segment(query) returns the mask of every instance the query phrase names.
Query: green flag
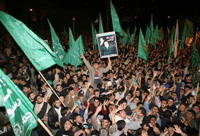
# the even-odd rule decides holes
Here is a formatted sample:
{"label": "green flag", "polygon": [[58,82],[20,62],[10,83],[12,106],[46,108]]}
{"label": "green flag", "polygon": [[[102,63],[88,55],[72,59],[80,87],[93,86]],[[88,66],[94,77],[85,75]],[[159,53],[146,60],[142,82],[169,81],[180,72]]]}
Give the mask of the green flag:
{"label": "green flag", "polygon": [[82,36],[80,35],[76,42],[76,45],[77,43],[80,48],[80,54],[85,54],[85,51],[82,39]]}
{"label": "green flag", "polygon": [[119,34],[122,38],[124,35],[124,33],[121,27],[117,13],[112,2],[112,0],[110,0],[110,4],[111,16],[112,21],[113,29],[115,32],[119,33]]}
{"label": "green flag", "polygon": [[173,43],[173,35],[172,33],[171,37],[170,50],[169,48],[168,61],[167,60],[168,64],[170,62],[170,58],[171,54],[173,51],[173,46],[174,48]]}
{"label": "green flag", "polygon": [[95,28],[92,22],[91,23],[92,36],[92,39],[94,47],[94,49],[97,49],[98,51],[98,46],[96,36],[97,33]]}
{"label": "green flag", "polygon": [[119,39],[120,43],[124,45],[124,46],[129,42],[129,38],[127,34],[121,27],[119,19],[117,13],[111,0],[110,0],[110,4],[111,16],[113,28],[113,30],[119,34]]}
{"label": "green flag", "polygon": [[82,65],[83,61],[82,63],[81,57],[81,54],[83,54],[83,47],[81,47],[82,45],[81,46],[82,42],[82,38],[80,35],[79,37],[72,47],[70,49],[66,54],[64,60],[65,64],[70,64],[75,66],[76,68],[78,65]]}
{"label": "green flag", "polygon": [[193,42],[192,45],[192,67],[196,67],[199,63],[199,59],[200,57],[198,51],[195,46]]}
{"label": "green flag", "polygon": [[56,34],[56,33],[49,20],[48,18],[47,20],[50,27],[51,34],[52,42],[53,49],[55,53],[61,61],[64,59],[64,55],[66,54],[63,48],[57,35]]}
{"label": "green flag", "polygon": [[104,33],[103,23],[102,22],[101,13],[99,13],[99,33]]}
{"label": "green flag", "polygon": [[138,57],[139,57],[147,61],[148,57],[148,47],[144,38],[141,28],[140,27],[139,35],[138,50]]}
{"label": "green flag", "polygon": [[64,26],[63,37],[65,40],[67,37],[67,33],[65,28]]}
{"label": "green flag", "polygon": [[13,131],[16,136],[31,136],[31,133],[33,129],[37,126],[37,121],[38,117],[37,116],[34,112],[33,109],[33,105],[29,100],[23,93],[4,73],[0,68],[0,106],[4,106],[8,115],[10,122],[12,126]]}
{"label": "green flag", "polygon": [[8,14],[1,11],[0,12],[0,20],[14,39],[31,62],[38,71],[41,71],[46,69],[52,66],[53,65],[57,64],[61,66],[63,66],[63,64],[56,55],[50,48],[48,44],[46,43],[38,36],[32,31],[24,24],[20,21],[16,19]]}
{"label": "green flag", "polygon": [[158,29],[158,25],[156,25],[153,36],[154,36],[155,43],[156,41],[157,43],[159,34]]}
{"label": "green flag", "polygon": [[149,26],[150,32],[149,40],[149,44],[154,45],[155,49],[156,47],[155,43],[156,41],[154,34],[154,30],[153,19],[153,14],[151,14],[151,18]]}
{"label": "green flag", "polygon": [[192,39],[194,35],[193,23],[186,19],[185,20],[184,26],[181,39],[180,44],[180,48],[181,50],[183,48],[184,40],[186,45],[190,45],[192,41]]}
{"label": "green flag", "polygon": [[69,26],[69,48],[71,48],[74,44],[75,42],[73,34],[71,28]]}
{"label": "green flag", "polygon": [[146,26],[145,39],[147,44],[149,44],[150,34],[150,30],[148,26],[149,25]]}
{"label": "green flag", "polygon": [[132,35],[130,36],[129,43],[132,47],[134,43],[135,36],[137,29],[136,24],[134,30],[134,31]]}

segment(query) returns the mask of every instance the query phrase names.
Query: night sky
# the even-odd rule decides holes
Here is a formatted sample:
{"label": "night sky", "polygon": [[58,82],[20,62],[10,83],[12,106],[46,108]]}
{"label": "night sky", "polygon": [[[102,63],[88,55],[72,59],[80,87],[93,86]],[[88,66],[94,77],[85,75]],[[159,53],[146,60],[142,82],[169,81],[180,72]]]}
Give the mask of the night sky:
{"label": "night sky", "polygon": [[[1,0],[1,9],[6,10],[10,14],[23,22],[30,28],[33,30],[50,30],[47,22],[47,18],[49,19],[53,26],[56,31],[62,32],[64,27],[68,30],[69,27],[73,28],[72,27],[73,22],[72,17],[76,17],[75,24],[75,29],[77,33],[81,33],[90,32],[91,25],[90,27],[91,20],[98,31],[98,23],[95,23],[95,21],[99,16],[100,11],[101,13],[104,29],[104,31],[112,31],[112,27],[110,13],[109,0]],[[190,1],[186,3],[182,1],[162,0],[112,0],[113,3],[120,19],[121,25],[125,30],[128,26],[133,31],[134,26],[140,27],[145,29],[150,21],[151,14],[153,13],[154,25],[158,24],[160,28],[160,26],[166,27],[167,25],[170,29],[175,24],[177,19],[178,19],[180,23],[180,27],[183,26],[185,18],[189,20],[194,23],[195,28],[199,27],[200,21],[200,13],[198,7],[197,1]]]}

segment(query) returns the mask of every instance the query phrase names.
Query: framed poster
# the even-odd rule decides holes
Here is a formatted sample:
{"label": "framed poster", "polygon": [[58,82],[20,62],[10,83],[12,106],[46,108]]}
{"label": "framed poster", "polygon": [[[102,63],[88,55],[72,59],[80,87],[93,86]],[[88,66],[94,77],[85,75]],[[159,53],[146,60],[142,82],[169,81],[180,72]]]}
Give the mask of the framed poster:
{"label": "framed poster", "polygon": [[100,54],[100,57],[103,58],[118,56],[117,44],[116,39],[116,35],[114,31],[110,32],[102,33],[96,35],[98,46]]}

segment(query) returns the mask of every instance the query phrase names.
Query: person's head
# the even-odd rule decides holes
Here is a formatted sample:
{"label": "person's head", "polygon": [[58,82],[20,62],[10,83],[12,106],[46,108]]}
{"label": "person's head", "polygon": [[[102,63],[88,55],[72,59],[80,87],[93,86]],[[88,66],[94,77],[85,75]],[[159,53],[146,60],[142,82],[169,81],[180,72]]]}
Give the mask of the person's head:
{"label": "person's head", "polygon": [[98,98],[100,97],[100,90],[96,89],[95,88],[94,93],[95,97],[99,97]]}
{"label": "person's head", "polygon": [[92,86],[89,86],[89,90],[90,94],[93,94],[94,92],[94,90]]}
{"label": "person's head", "polygon": [[127,101],[124,97],[119,103],[119,105],[122,105],[123,109],[126,109],[127,105]]}
{"label": "person's head", "polygon": [[184,113],[187,111],[187,104],[185,103],[181,103],[178,108],[178,110]]}
{"label": "person's head", "polygon": [[41,104],[43,101],[43,97],[40,95],[36,95],[35,98],[34,98],[36,103]]}
{"label": "person's head", "polygon": [[151,115],[150,116],[149,123],[154,127],[155,127],[157,122],[156,117],[157,116]]}
{"label": "person's head", "polygon": [[136,105],[139,101],[140,103],[140,98],[136,96],[133,101]]}
{"label": "person's head", "polygon": [[73,78],[74,82],[78,82],[78,76],[77,75],[73,75]]}
{"label": "person's head", "polygon": [[127,115],[125,111],[126,110],[120,110],[119,112],[118,110],[118,114],[121,118],[125,119]]}
{"label": "person's head", "polygon": [[153,105],[151,110],[153,115],[155,115],[156,116],[159,111],[159,109],[157,105]]}
{"label": "person's head", "polygon": [[194,105],[193,103],[192,110],[196,112],[194,113],[198,113],[200,110],[199,104],[197,103],[195,103]]}
{"label": "person's head", "polygon": [[102,127],[103,128],[107,128],[110,124],[110,120],[109,116],[104,116],[102,120],[102,125],[101,123]]}
{"label": "person's head", "polygon": [[166,108],[168,105],[168,103],[166,99],[162,99],[161,104],[161,108]]}
{"label": "person's head", "polygon": [[186,115],[186,119],[189,120],[193,120],[194,119],[196,115],[195,111],[191,110],[188,110]]}
{"label": "person's head", "polygon": [[56,91],[61,92],[62,92],[62,88],[61,84],[57,84],[56,87]]}
{"label": "person's head", "polygon": [[124,120],[121,120],[117,121],[116,125],[117,123],[117,128],[118,130],[123,132],[125,130],[126,122]]}
{"label": "person's head", "polygon": [[72,97],[74,94],[74,89],[71,87],[68,88],[68,92]]}
{"label": "person's head", "polygon": [[175,130],[174,125],[174,124],[175,123],[168,121],[165,126],[167,129],[169,134],[173,134]]}
{"label": "person's head", "polygon": [[100,132],[99,131],[94,129],[94,130],[91,131],[91,136],[99,136],[100,134]]}
{"label": "person's head", "polygon": [[107,49],[109,47],[109,43],[106,41],[105,40],[104,44]]}
{"label": "person's head", "polygon": [[175,92],[172,93],[172,97],[175,101],[178,97],[176,92]]}
{"label": "person's head", "polygon": [[174,103],[174,99],[172,97],[168,97],[168,106],[172,106]]}
{"label": "person's head", "polygon": [[93,66],[96,71],[99,67],[99,66],[98,62],[94,62],[93,65]]}
{"label": "person's head", "polygon": [[166,110],[165,112],[164,110],[164,115],[163,116],[168,119],[170,119],[171,116],[172,118],[172,111],[170,110]]}
{"label": "person's head", "polygon": [[69,119],[67,119],[64,124],[64,130],[66,131],[70,131],[68,130],[72,129],[73,124],[72,123]]}
{"label": "person's head", "polygon": [[53,106],[57,108],[60,108],[61,104],[60,100],[57,98],[56,97],[53,103]]}
{"label": "person's head", "polygon": [[32,102],[34,101],[35,97],[36,96],[34,92],[29,92],[27,95],[28,99]]}
{"label": "person's head", "polygon": [[83,119],[80,114],[76,113],[73,115],[73,118],[74,122],[78,124],[82,124],[83,123]]}
{"label": "person's head", "polygon": [[99,98],[98,97],[94,97],[93,100],[94,100],[93,103],[95,107],[99,106],[100,102]]}
{"label": "person's head", "polygon": [[26,83],[23,87],[23,91],[24,93],[28,93],[31,92],[31,88],[29,83]]}
{"label": "person's head", "polygon": [[140,108],[136,110],[136,114],[140,117],[144,116],[145,114],[146,116],[146,111],[144,107],[140,107]]}
{"label": "person's head", "polygon": [[192,104],[194,101],[194,96],[192,95],[188,95],[187,98],[187,102],[188,104]]}
{"label": "person's head", "polygon": [[62,107],[61,110],[61,114],[62,116],[66,116],[69,110],[69,108],[67,107]]}

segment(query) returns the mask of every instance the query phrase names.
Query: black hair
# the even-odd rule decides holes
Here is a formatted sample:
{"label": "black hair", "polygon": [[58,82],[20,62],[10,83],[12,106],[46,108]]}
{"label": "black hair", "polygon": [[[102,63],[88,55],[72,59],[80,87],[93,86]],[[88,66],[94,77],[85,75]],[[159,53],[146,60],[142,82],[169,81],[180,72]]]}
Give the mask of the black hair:
{"label": "black hair", "polygon": [[65,116],[66,112],[67,114],[68,108],[69,107],[62,107],[61,110],[61,115],[64,116]]}
{"label": "black hair", "polygon": [[126,104],[127,102],[128,101],[124,98],[119,101],[119,105],[125,102]]}
{"label": "black hair", "polygon": [[91,131],[91,136],[94,135],[95,136],[99,136],[100,134],[100,132],[99,131],[94,129],[94,130]]}
{"label": "black hair", "polygon": [[138,109],[142,111],[140,112],[144,115],[146,115],[146,109],[143,107],[141,107]]}
{"label": "black hair", "polygon": [[193,116],[194,118],[196,115],[196,114],[194,110],[188,110],[188,112],[190,112]]}
{"label": "black hair", "polygon": [[117,121],[116,125],[117,123],[117,129],[120,131],[124,129],[126,124],[127,123],[123,120],[118,120],[120,121]]}
{"label": "black hair", "polygon": [[165,111],[163,116],[168,119],[171,117],[172,117],[172,112],[169,110],[167,110]]}

